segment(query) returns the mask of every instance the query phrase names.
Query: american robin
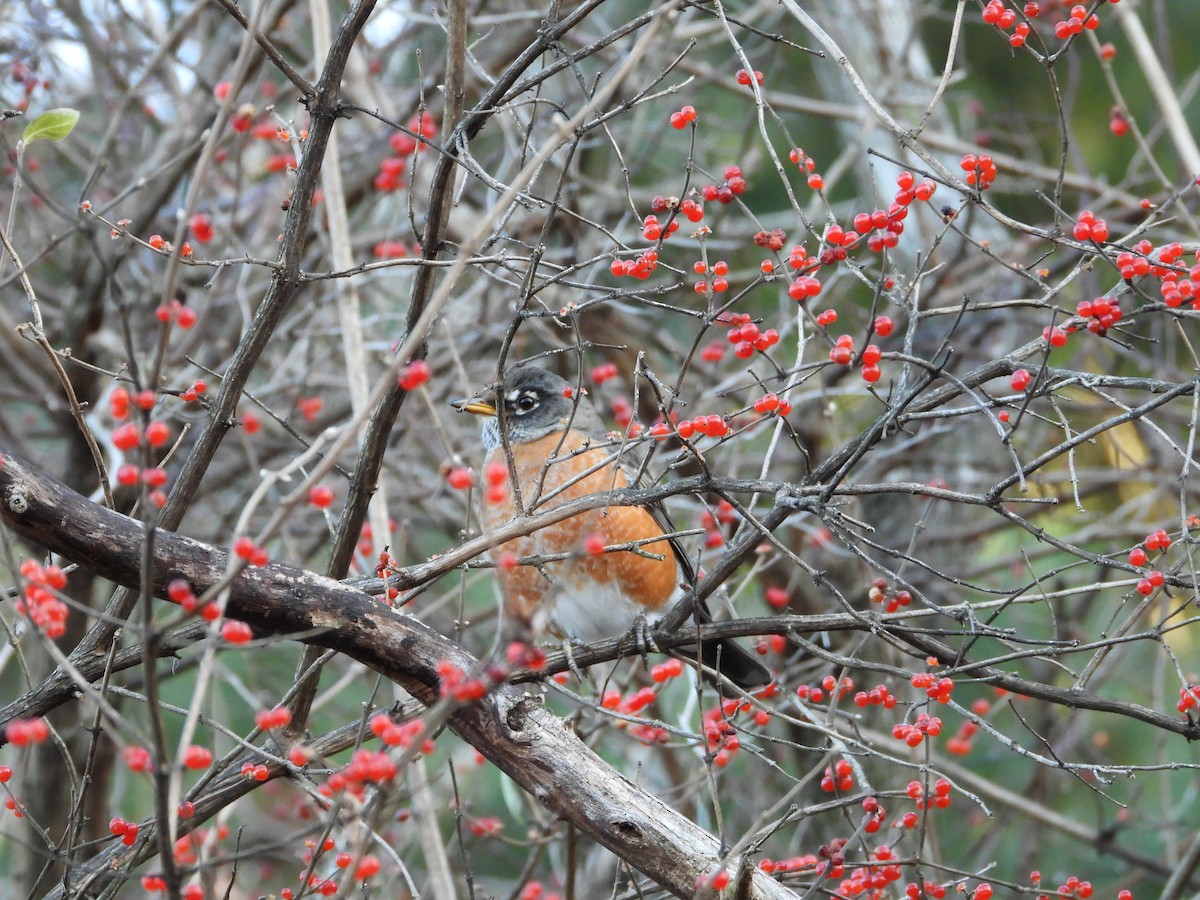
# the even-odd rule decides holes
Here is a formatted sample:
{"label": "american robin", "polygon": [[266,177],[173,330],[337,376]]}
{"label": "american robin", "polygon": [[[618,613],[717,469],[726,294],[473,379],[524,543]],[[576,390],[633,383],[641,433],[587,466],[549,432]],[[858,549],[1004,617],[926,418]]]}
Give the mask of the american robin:
{"label": "american robin", "polygon": [[[535,632],[552,625],[564,637],[586,643],[623,635],[642,622],[655,623],[695,580],[694,573],[660,506],[600,506],[494,547],[491,557],[498,561],[509,552],[517,557],[567,556],[528,566],[497,567],[507,616]],[[517,498],[523,511],[543,510],[583,497],[626,487],[631,484],[591,404],[575,400],[570,383],[543,368],[527,365],[509,369],[498,386],[474,398],[452,403],[457,409],[483,416],[481,432],[488,463],[507,469],[506,443],[517,485],[506,484],[482,503],[481,524],[486,533],[508,523],[518,513]],[[703,642],[700,654],[705,666],[744,688],[760,687],[772,680],[769,670],[744,648],[729,640]],[[700,622],[712,621],[709,609],[699,607]],[[603,551],[613,545],[635,548]]]}

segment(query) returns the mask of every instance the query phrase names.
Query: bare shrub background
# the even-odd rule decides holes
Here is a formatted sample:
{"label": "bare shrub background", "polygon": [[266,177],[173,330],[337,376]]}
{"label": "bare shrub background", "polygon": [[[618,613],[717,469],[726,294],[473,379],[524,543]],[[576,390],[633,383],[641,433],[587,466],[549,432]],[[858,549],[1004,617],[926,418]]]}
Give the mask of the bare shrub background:
{"label": "bare shrub background", "polygon": [[[33,2],[0,12],[1,105],[27,113],[0,123],[5,169],[0,446],[99,503],[121,462],[108,402],[116,386],[158,391],[153,416],[172,426],[167,506],[158,511],[144,490],[115,489],[115,508],[219,547],[268,527],[271,559],[338,577],[371,574],[385,545],[410,581],[404,610],[484,659],[496,656],[496,603],[487,566],[414,567],[473,536],[472,496],[446,486],[446,468],[481,463],[476,433],[443,402],[489,383],[504,365],[531,356],[586,385],[595,366],[615,363],[619,376],[590,390],[607,421],[720,414],[734,427],[729,439],[633,443],[681,528],[699,530],[723,500],[736,506],[718,547],[689,539],[742,618],[727,633],[788,636],[786,650],[767,654],[783,691],[735,719],[742,747],[723,768],[705,750],[703,713],[718,701],[678,682],[636,717],[670,729],[666,744],[643,745],[631,723],[599,709],[604,690],[632,691],[646,679],[639,660],[594,665],[590,682],[548,688],[546,702],[618,771],[722,839],[729,862],[798,859],[779,879],[797,892],[902,896],[906,883],[1036,893],[1080,877],[1102,896],[1191,896],[1196,890],[1195,716],[1176,711],[1181,689],[1196,683],[1193,462],[1197,414],[1194,310],[1163,304],[1163,273],[1188,282],[1196,251],[1195,35],[1200,9],[1171,2],[1089,3],[1102,24],[1065,43],[1051,33],[1070,5],[1044,2],[1026,50],[980,20],[981,2],[559,3],[96,3]],[[345,896],[533,896],[531,885],[581,898],[682,883],[596,846],[446,731],[391,782],[328,810],[313,798],[330,771],[344,765],[371,712],[413,699],[390,681],[342,654],[326,658],[310,720],[264,743],[277,760],[294,742],[340,748],[303,771],[278,764],[267,783],[216,796],[204,822],[159,821],[196,774],[135,775],[120,760],[129,744],[174,759],[188,706],[203,717],[192,739],[240,766],[256,712],[285,700],[304,649],[281,633],[240,649],[180,620],[178,608],[93,575],[109,548],[99,539],[69,575],[70,620],[58,652],[6,602],[2,720],[48,714],[55,740],[0,752],[26,817],[3,816],[0,870],[26,894],[140,896],[139,877],[164,870],[154,839],[125,854],[106,826],[112,817],[207,834],[171,877],[222,897],[300,892],[298,872],[336,879]],[[820,256],[826,225],[889,206],[902,170],[938,184],[931,201],[914,203],[896,247],[820,266],[821,295],[800,306],[788,296],[790,246]],[[105,648],[160,648],[181,633],[174,658],[109,673],[100,695],[39,694],[36,686]],[[691,197],[739,165],[748,189],[657,244],[642,234],[654,197]],[[350,855],[378,854],[383,869],[360,890],[324,855],[308,867],[304,842],[328,838]],[[1141,240],[1185,248],[1175,267],[1124,281],[1114,261]],[[746,313],[781,337],[768,352],[735,359],[719,314]],[[882,348],[882,379],[873,385],[827,355],[838,334]],[[54,106],[82,112],[67,140],[18,146],[25,121]],[[8,508],[2,566],[19,592],[19,560],[46,554]],[[929,792],[939,777],[953,784],[953,803],[900,828],[912,780]],[[1103,338],[1087,332],[1078,301],[1118,298],[1125,318]],[[955,687],[950,704],[931,703],[910,681],[932,655]],[[990,153],[1000,171],[990,190],[971,190],[958,163],[964,153]],[[943,719],[943,733],[910,749],[890,732],[923,711]],[[614,277],[609,266],[656,246],[659,266],[646,280]],[[728,292],[697,293],[695,261],[728,262]],[[424,115],[428,146],[408,153],[396,184],[393,145]],[[1111,244],[1075,240],[1074,219],[1087,208],[1108,222]],[[409,394],[395,387],[400,365],[426,356],[433,380]],[[194,328],[163,328],[154,311],[177,298],[198,313]],[[915,599],[888,616],[867,596],[876,578]],[[1157,528],[1175,540],[1141,568],[1127,554]],[[796,698],[830,674],[856,686],[841,700]],[[898,881],[855,885],[853,873],[882,872],[879,845],[892,846]],[[883,684],[901,701],[893,710],[853,705],[853,693]],[[326,514],[301,502],[312,472],[338,499]],[[825,767],[852,761],[852,789],[822,792]],[[758,417],[751,407],[768,390],[792,404],[787,417]],[[889,815],[875,835],[863,830],[863,797],[876,796]],[[822,881],[814,872],[840,839],[846,874]],[[815,160],[821,191],[788,159],[793,147]],[[965,756],[946,747],[967,721],[979,727]],[[672,129],[667,118],[686,104],[699,111],[695,127]],[[1046,327],[1078,327],[1062,349],[1046,345]],[[780,253],[754,245],[756,233],[784,231]],[[891,337],[868,336],[878,314],[896,321]],[[1144,597],[1135,586],[1153,568],[1165,581]],[[1114,107],[1132,128],[1123,138],[1109,131]],[[761,70],[761,86],[738,84],[740,68]],[[787,591],[786,609],[763,601],[768,587]],[[195,403],[179,398],[199,378],[208,388]],[[200,241],[193,215],[212,222],[212,240]],[[1033,382],[1015,391],[1009,377],[1023,367]],[[727,348],[719,363],[701,354],[712,341]],[[114,634],[104,608],[129,620]]]}

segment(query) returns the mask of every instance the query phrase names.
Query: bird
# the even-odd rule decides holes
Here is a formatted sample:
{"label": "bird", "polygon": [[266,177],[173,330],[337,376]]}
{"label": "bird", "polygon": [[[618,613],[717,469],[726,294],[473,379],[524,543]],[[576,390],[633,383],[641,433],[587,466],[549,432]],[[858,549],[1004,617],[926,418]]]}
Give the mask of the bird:
{"label": "bird", "polygon": [[[696,581],[692,566],[660,504],[641,506],[606,506],[588,510],[503,543],[489,551],[497,569],[506,616],[527,632],[556,631],[562,637],[585,644],[623,635],[640,626],[655,624]],[[591,403],[582,400],[568,381],[544,368],[525,363],[506,370],[499,383],[469,399],[452,401],[453,408],[482,417],[480,432],[486,457],[485,472],[509,471],[517,483],[496,483],[481,502],[480,523],[484,533],[494,532],[523,511],[544,510],[584,497],[631,486],[631,480]],[[761,688],[771,682],[771,671],[741,645],[727,639],[701,642],[700,655],[711,681],[716,672],[744,690]],[[556,558],[533,565],[504,565],[502,560],[549,556]],[[702,603],[696,611],[701,622],[712,621],[710,609]],[[680,647],[680,653],[696,657],[696,646]]]}

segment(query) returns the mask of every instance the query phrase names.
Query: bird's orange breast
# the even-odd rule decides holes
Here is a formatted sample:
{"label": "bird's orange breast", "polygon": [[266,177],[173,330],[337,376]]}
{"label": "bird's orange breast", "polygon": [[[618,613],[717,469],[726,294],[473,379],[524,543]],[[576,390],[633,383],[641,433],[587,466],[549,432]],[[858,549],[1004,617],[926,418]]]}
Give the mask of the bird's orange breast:
{"label": "bird's orange breast", "polygon": [[[661,608],[677,590],[677,567],[672,547],[666,538],[639,545],[640,552],[620,551],[590,555],[585,552],[585,540],[595,534],[608,546],[660,537],[665,533],[651,514],[641,507],[611,506],[587,511],[492,549],[493,560],[508,552],[523,557],[570,553],[586,554],[572,559],[498,570],[508,612],[523,622],[530,623],[542,602],[555,594],[571,593],[571,597],[554,597],[555,602],[588,603],[587,588],[592,581],[610,589],[596,592],[596,602],[602,603],[614,584],[623,597],[649,614]],[[541,511],[583,497],[629,486],[627,476],[613,465],[613,449],[588,449],[584,440],[555,433],[534,441],[511,446],[523,509]],[[492,531],[513,519],[515,494],[511,484],[506,502],[485,504],[480,514],[484,531]],[[505,461],[503,448],[493,451],[488,461]]]}

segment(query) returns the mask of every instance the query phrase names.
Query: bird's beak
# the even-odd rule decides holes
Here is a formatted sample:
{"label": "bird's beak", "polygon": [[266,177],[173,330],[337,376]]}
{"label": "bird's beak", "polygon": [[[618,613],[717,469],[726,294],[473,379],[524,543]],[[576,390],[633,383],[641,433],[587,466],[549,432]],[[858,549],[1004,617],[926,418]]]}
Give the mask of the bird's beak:
{"label": "bird's beak", "polygon": [[497,410],[494,404],[485,400],[476,397],[451,401],[449,405],[460,412],[466,412],[478,415],[493,416],[497,416]]}

